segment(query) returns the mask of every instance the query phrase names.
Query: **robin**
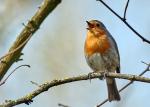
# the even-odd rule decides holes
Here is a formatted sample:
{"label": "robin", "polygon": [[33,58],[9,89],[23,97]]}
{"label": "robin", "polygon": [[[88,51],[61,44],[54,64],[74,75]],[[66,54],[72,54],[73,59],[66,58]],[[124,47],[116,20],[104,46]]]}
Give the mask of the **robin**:
{"label": "robin", "polygon": [[[94,72],[102,72],[100,73],[115,72],[120,73],[120,58],[118,48],[116,43],[114,39],[108,31],[103,23],[97,20],[92,20],[90,21],[86,21],[88,26],[87,31],[87,35],[85,43],[84,50],[86,61],[90,67]],[[120,96],[117,88],[116,83],[114,78],[110,78],[106,77],[107,86],[108,92],[108,98],[109,102],[114,101],[114,100],[118,101],[120,100]]]}

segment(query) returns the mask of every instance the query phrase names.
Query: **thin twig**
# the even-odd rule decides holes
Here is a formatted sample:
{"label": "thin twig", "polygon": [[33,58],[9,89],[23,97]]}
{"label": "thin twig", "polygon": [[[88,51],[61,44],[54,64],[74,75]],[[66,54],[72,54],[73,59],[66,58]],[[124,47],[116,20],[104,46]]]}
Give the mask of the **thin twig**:
{"label": "thin twig", "polygon": [[5,83],[12,74],[18,69],[24,66],[30,68],[30,65],[28,65],[24,64],[26,65],[21,65],[14,69],[1,83],[0,81],[0,85],[1,87],[4,83],[5,85]]}
{"label": "thin twig", "polygon": [[126,14],[128,6],[130,0],[127,0],[127,1],[124,12],[124,20],[126,20]]}
{"label": "thin twig", "polygon": [[143,61],[140,62],[148,66],[149,69],[150,64],[147,63]]}
{"label": "thin twig", "polygon": [[119,15],[112,9],[102,0],[96,0],[99,1],[106,7],[116,16],[123,22],[124,22],[127,27],[131,30],[141,39],[142,39],[142,41],[147,43],[150,44],[150,41],[137,32],[126,20],[123,19],[125,18],[123,18]]}
{"label": "thin twig", "polygon": [[63,103],[58,103],[58,106],[61,107],[70,107],[70,106],[62,104]]}
{"label": "thin twig", "polygon": [[39,87],[41,86],[36,82],[32,81],[31,81],[30,80],[31,83]]}
{"label": "thin twig", "polygon": [[[68,83],[75,82],[75,81],[88,80],[89,78],[89,76],[87,75],[81,75],[79,76],[66,78],[64,79],[54,80],[49,82],[43,83],[45,84],[40,85],[40,87],[34,91],[30,93],[27,94],[27,95],[20,98],[16,100],[9,100],[9,102],[6,102],[0,105],[0,107],[10,107],[21,104],[26,103],[30,101],[30,103],[33,99],[34,98],[42,93],[55,86],[56,86]],[[150,78],[143,77],[129,74],[124,74],[112,73],[109,73],[105,74],[106,77],[117,78],[124,79],[128,80],[137,81],[148,83],[150,83]],[[90,79],[91,79],[103,77],[104,76],[103,72],[102,74],[100,73],[92,73]]]}
{"label": "thin twig", "polygon": [[[149,67],[150,69],[150,64],[148,64],[142,61],[142,63],[146,64],[147,66],[145,70],[141,73],[138,75],[140,76],[144,75],[147,71],[150,71]],[[120,89],[119,92],[121,92],[134,82],[135,81],[131,81],[129,82]],[[97,105],[97,107],[99,107],[106,103],[107,101],[108,103],[108,98],[104,100],[104,101]]]}

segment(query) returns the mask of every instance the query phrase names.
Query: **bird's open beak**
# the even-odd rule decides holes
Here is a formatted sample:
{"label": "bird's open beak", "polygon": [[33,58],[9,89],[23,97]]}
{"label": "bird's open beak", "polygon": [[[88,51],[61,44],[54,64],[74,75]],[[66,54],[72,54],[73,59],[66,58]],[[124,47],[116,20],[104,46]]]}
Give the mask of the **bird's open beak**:
{"label": "bird's open beak", "polygon": [[87,25],[88,25],[87,30],[89,30],[94,27],[93,24],[89,23],[91,22],[86,21]]}

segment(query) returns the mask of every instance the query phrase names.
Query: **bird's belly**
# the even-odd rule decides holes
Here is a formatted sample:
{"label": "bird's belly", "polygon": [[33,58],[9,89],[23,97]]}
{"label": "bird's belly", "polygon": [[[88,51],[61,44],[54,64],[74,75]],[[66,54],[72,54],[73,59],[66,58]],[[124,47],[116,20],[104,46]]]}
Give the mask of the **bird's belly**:
{"label": "bird's belly", "polygon": [[104,72],[105,70],[105,64],[103,58],[100,53],[96,53],[90,56],[91,57],[86,57],[86,60],[91,69],[95,72]]}

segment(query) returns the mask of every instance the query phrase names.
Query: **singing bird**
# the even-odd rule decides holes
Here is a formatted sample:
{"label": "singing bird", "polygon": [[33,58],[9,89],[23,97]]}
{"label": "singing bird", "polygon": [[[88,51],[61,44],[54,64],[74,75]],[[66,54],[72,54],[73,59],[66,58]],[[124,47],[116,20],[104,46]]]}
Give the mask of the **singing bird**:
{"label": "singing bird", "polygon": [[[103,72],[108,73],[106,72],[120,73],[120,58],[118,48],[116,43],[114,39],[107,29],[106,29],[105,25],[101,22],[97,20],[92,20],[90,21],[86,21],[88,26],[87,30],[87,34],[85,42],[84,50],[86,61],[87,63],[94,72]],[[114,78],[110,78],[106,77],[107,86],[108,92],[108,99],[110,102],[113,101],[118,101],[120,100],[120,96],[117,88],[115,79]]]}

